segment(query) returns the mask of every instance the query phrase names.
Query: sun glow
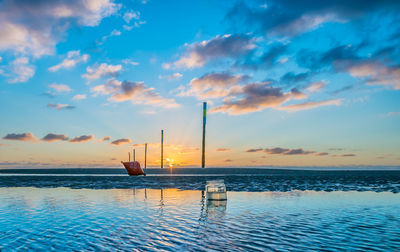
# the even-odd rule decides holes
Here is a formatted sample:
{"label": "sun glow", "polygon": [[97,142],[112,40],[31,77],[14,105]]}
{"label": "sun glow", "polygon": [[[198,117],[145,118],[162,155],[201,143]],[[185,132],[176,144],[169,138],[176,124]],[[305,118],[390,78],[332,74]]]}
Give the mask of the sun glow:
{"label": "sun glow", "polygon": [[170,158],[166,158],[166,162],[169,167],[169,168],[173,168],[174,166],[174,159]]}

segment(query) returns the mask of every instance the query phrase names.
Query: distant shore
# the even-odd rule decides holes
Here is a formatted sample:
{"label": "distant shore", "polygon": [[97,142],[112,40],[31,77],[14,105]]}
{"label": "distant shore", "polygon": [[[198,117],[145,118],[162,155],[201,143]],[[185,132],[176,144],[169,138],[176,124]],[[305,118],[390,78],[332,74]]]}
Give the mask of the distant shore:
{"label": "distant shore", "polygon": [[[224,167],[192,168],[174,167],[176,168],[147,168],[147,174],[190,174],[188,175],[196,174],[200,175],[211,174],[233,174],[265,174],[298,171],[332,172],[339,171],[350,171],[354,172],[371,171],[400,171],[400,166],[346,166],[338,167],[334,166],[322,167],[279,167],[275,166],[273,167]],[[0,174],[83,174],[87,175],[94,174],[126,174],[126,170],[123,168],[0,168]]]}

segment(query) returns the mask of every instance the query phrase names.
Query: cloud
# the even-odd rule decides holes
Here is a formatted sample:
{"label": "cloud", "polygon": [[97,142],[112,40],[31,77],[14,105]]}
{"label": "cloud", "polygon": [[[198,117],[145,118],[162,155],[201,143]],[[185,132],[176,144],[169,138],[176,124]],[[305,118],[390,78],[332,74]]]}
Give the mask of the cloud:
{"label": "cloud", "polygon": [[75,137],[69,140],[69,142],[75,143],[82,142],[86,142],[91,140],[95,137],[92,135],[84,135],[76,137]]}
{"label": "cloud", "polygon": [[219,152],[231,151],[231,149],[227,148],[217,148],[216,151]]}
{"label": "cloud", "polygon": [[123,28],[126,30],[131,30],[135,27],[137,28],[146,23],[147,22],[143,20],[139,20],[140,18],[140,12],[131,10],[124,14],[123,18],[127,24],[130,24],[131,22],[131,20],[135,20],[132,25],[123,25]]}
{"label": "cloud", "polygon": [[[29,64],[29,59],[26,57],[19,57],[21,58],[16,58],[11,64],[12,71],[13,71],[16,76],[8,81],[9,83],[13,83],[26,82],[32,77],[34,76],[35,72],[35,67]],[[1,36],[0,39],[1,41]]]}
{"label": "cloud", "polygon": [[359,60],[358,52],[364,45],[362,42],[360,45],[354,46],[350,44],[336,46],[326,51],[320,52],[313,51],[308,49],[303,49],[298,52],[296,56],[296,61],[299,66],[311,69],[313,71],[327,67],[335,66],[340,71],[341,64],[339,63],[352,61]]}
{"label": "cloud", "polygon": [[287,46],[284,44],[280,43],[277,43],[270,45],[267,51],[263,53],[259,56],[258,54],[256,55],[250,54],[242,60],[238,60],[235,64],[235,65],[245,67],[243,68],[257,69],[261,69],[270,68],[275,65],[282,55],[284,55],[287,51]]}
{"label": "cloud", "polygon": [[53,53],[56,44],[64,35],[67,29],[74,26],[95,26],[99,24],[102,19],[111,15],[117,11],[121,5],[115,3],[109,0],[104,0],[100,1],[94,0],[86,0],[32,1],[25,1],[9,0],[0,3],[0,51],[11,50],[18,53],[40,57],[40,56]]}
{"label": "cloud", "polygon": [[196,96],[200,99],[207,99],[224,97],[237,92],[241,89],[241,86],[237,85],[240,82],[246,81],[249,77],[245,75],[232,75],[229,73],[221,72],[223,73],[209,73],[204,75],[199,78],[195,78],[190,81],[188,90],[180,90],[177,96]]}
{"label": "cloud", "polygon": [[284,155],[306,155],[311,154],[316,152],[314,151],[306,151],[301,148],[297,149],[292,149],[284,153]]}
{"label": "cloud", "polygon": [[[400,67],[397,65],[390,65],[391,60],[387,59],[387,55],[391,55],[394,59],[397,55],[393,49],[389,49],[386,47],[378,49],[374,54],[366,58],[359,56],[359,51],[369,44],[366,42],[362,42],[357,45],[353,45],[349,44],[336,46],[324,52],[319,52],[307,50],[302,50],[297,53],[296,60],[299,66],[308,68],[314,71],[322,69],[332,69],[336,72],[346,72],[355,78],[362,79],[368,85],[383,85],[395,89],[400,89]],[[352,89],[354,85],[348,85],[333,92],[335,94]]]}
{"label": "cloud", "polygon": [[355,154],[344,154],[340,155],[333,155],[333,157],[354,157],[357,155]]}
{"label": "cloud", "polygon": [[[298,104],[283,106],[287,102],[307,98],[307,94],[296,88],[286,91],[279,87],[272,87],[273,81],[269,81],[258,83],[239,84],[246,81],[251,77],[244,75],[234,75],[222,72],[223,73],[209,73],[197,78],[192,79],[187,88],[181,86],[174,90],[178,96],[196,96],[199,100],[215,99],[222,98],[222,104],[210,109],[210,113],[227,113],[233,115],[245,114],[263,110],[269,108],[284,110],[296,111],[315,108],[320,106],[337,105],[341,104],[341,99],[312,102],[306,102]],[[316,92],[325,86],[325,82],[314,82],[304,90],[309,93]]]}
{"label": "cloud", "polygon": [[60,104],[50,103],[46,106],[49,108],[53,108],[57,110],[65,110],[63,109],[70,110],[75,109],[76,107],[71,105],[65,104]]}
{"label": "cloud", "polygon": [[133,29],[134,28],[138,28],[144,24],[148,23],[144,20],[140,20],[142,21],[135,21],[132,25],[128,26],[130,25],[123,25],[124,30],[128,30],[129,31]]}
{"label": "cloud", "polygon": [[290,151],[289,149],[285,149],[278,147],[270,149],[264,149],[263,151],[269,154],[284,154]]}
{"label": "cloud", "polygon": [[264,150],[262,148],[258,148],[256,149],[249,149],[245,151],[251,153],[256,152],[260,152]]}
{"label": "cloud", "polygon": [[178,73],[172,73],[174,74],[163,76],[164,75],[159,75],[159,79],[166,79],[170,81],[177,80],[181,79],[183,76],[182,74]]}
{"label": "cloud", "polygon": [[36,140],[35,136],[31,133],[27,132],[29,133],[19,133],[21,134],[16,133],[12,133],[8,134],[1,139],[8,140],[27,141],[36,141]]}
{"label": "cloud", "polygon": [[266,108],[277,108],[286,102],[292,99],[304,99],[304,94],[297,90],[293,89],[288,92],[283,92],[281,88],[273,87],[268,84],[270,83],[251,83],[242,87],[235,93],[240,97],[235,97],[228,99],[224,99],[222,105],[215,107],[210,110],[211,113],[227,113],[232,115],[236,115],[249,113],[263,110]]}
{"label": "cloud", "polygon": [[80,55],[80,50],[75,50],[77,51],[70,51],[67,53],[67,57],[60,63],[56,65],[49,68],[47,69],[51,72],[54,72],[59,70],[60,69],[68,69],[72,68],[76,65],[81,62],[87,62],[88,58],[89,60],[89,55],[87,54]]}
{"label": "cloud", "polygon": [[47,142],[62,141],[67,141],[68,139],[68,137],[67,136],[63,134],[58,134],[50,133],[48,134],[40,140]]}
{"label": "cloud", "polygon": [[103,141],[109,141],[110,140],[110,136],[105,136],[103,139]]}
{"label": "cloud", "polygon": [[132,140],[124,138],[122,139],[118,139],[111,142],[111,144],[116,145],[120,145],[128,143],[132,142],[130,141]]}
{"label": "cloud", "polygon": [[74,96],[73,95],[72,100],[77,100],[75,101],[82,100],[86,99],[86,95],[84,94],[78,94]]}
{"label": "cloud", "polygon": [[223,161],[225,162],[230,162],[234,161],[230,159],[226,159],[226,160]]}
{"label": "cloud", "polygon": [[99,65],[95,65],[87,67],[87,73],[81,76],[89,80],[93,80],[105,77],[116,77],[122,69],[122,65],[109,65],[105,63],[103,63]]}
{"label": "cloud", "polygon": [[111,79],[105,83],[105,84],[93,87],[91,90],[94,95],[111,95],[108,100],[115,102],[119,102],[130,101],[134,104],[143,104],[168,108],[174,108],[179,106],[174,99],[170,99],[162,97],[158,93],[154,91],[154,88],[149,88],[142,82],[135,82],[127,81],[121,82],[115,79]]}
{"label": "cloud", "polygon": [[393,10],[399,8],[399,2],[394,0],[372,1],[357,0],[351,1],[335,0],[318,2],[317,4],[312,0],[299,1],[293,0],[270,0],[266,8],[260,8],[259,4],[255,5],[243,1],[237,2],[227,15],[228,19],[234,22],[234,24],[238,23],[245,24],[247,31],[253,27],[257,31],[263,34],[267,34],[271,36],[292,37],[317,28],[323,24],[329,22],[344,22],[361,17],[367,13],[384,9]]}
{"label": "cloud", "polygon": [[104,43],[108,38],[116,36],[120,36],[122,34],[121,31],[120,31],[116,29],[115,29],[108,35],[106,35],[102,37],[100,41],[96,41],[97,44],[100,45],[104,44]]}
{"label": "cloud", "polygon": [[306,102],[298,104],[289,105],[278,108],[282,110],[294,111],[298,111],[311,109],[323,106],[335,105],[337,106],[341,105],[341,99],[332,99],[330,100],[321,101],[313,102]]}
{"label": "cloud", "polygon": [[326,83],[322,81],[320,82],[315,82],[308,86],[305,90],[305,91],[310,92],[312,93],[321,91],[326,85]]}
{"label": "cloud", "polygon": [[131,11],[126,12],[123,17],[123,18],[126,22],[127,23],[131,23],[129,22],[133,19],[137,20],[140,19],[140,12],[136,11],[135,11],[129,10]]}
{"label": "cloud", "polygon": [[[249,149],[245,151],[251,153],[257,152],[261,152],[273,155],[307,155],[317,153],[314,151],[308,151],[301,149],[303,148],[293,149],[284,148],[278,147],[274,147],[276,148],[267,148],[263,149],[261,148],[253,149]],[[316,155],[320,154],[322,153],[319,153]]]}
{"label": "cloud", "polygon": [[135,66],[139,65],[139,63],[134,61],[130,59],[123,59],[122,62],[123,64]]}
{"label": "cloud", "polygon": [[306,72],[295,74],[297,73],[291,72],[287,72],[287,73],[283,75],[280,79],[280,82],[287,85],[287,84],[291,84],[300,82],[308,80],[312,74],[311,72]]}
{"label": "cloud", "polygon": [[318,156],[325,156],[330,154],[326,152],[321,152],[316,154]]}
{"label": "cloud", "polygon": [[195,43],[188,45],[186,50],[182,56],[176,61],[172,64],[176,67],[189,68],[195,68],[204,66],[208,62],[214,59],[223,58],[223,57],[230,58],[234,58],[245,54],[252,50],[256,47],[254,43],[252,38],[247,35],[231,35],[227,35],[219,36],[207,41],[206,40],[199,43]]}
{"label": "cloud", "polygon": [[48,87],[52,89],[58,93],[67,92],[73,91],[72,90],[68,85],[62,84],[53,83],[48,86]]}
{"label": "cloud", "polygon": [[390,112],[386,113],[386,116],[400,116],[400,111],[396,111],[394,112]]}
{"label": "cloud", "polygon": [[366,84],[373,85],[386,85],[391,87],[396,90],[400,89],[400,66],[386,66],[381,63],[377,62],[361,62],[357,64],[351,64],[347,67],[348,73],[354,77],[360,78],[364,78],[366,80]]}

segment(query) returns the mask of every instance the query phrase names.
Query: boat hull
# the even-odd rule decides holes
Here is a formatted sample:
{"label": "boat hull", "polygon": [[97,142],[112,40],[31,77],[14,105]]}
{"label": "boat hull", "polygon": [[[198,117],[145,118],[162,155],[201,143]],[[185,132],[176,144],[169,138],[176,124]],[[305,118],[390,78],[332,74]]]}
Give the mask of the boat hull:
{"label": "boat hull", "polygon": [[140,163],[136,161],[130,162],[122,162],[121,160],[121,162],[124,166],[124,167],[127,171],[130,176],[136,176],[143,175],[145,176],[146,174],[140,166]]}

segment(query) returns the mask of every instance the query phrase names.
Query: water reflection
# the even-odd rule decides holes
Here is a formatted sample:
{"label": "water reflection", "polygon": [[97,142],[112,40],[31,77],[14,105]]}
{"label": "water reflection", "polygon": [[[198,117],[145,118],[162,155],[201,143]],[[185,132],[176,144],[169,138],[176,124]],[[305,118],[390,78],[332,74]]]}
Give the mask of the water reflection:
{"label": "water reflection", "polygon": [[260,250],[360,250],[371,247],[380,250],[393,251],[400,246],[400,219],[395,217],[400,216],[400,195],[388,193],[308,192],[284,193],[261,192],[257,193],[241,192],[228,192],[228,201],[206,201],[203,191],[184,191],[176,189],[149,189],[75,190],[63,188],[46,189],[26,188],[0,189],[0,251],[8,251],[24,246],[29,250],[84,250],[88,248],[95,250],[160,250],[167,251],[230,250],[234,248],[241,251]]}

